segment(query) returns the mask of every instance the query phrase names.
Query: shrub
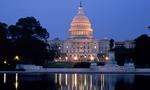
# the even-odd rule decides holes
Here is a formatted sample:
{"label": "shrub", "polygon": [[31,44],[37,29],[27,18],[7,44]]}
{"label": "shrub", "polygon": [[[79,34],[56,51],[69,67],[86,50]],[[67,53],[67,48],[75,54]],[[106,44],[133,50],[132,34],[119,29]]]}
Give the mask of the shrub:
{"label": "shrub", "polygon": [[88,62],[79,62],[74,64],[74,68],[89,68],[90,67],[90,63]]}

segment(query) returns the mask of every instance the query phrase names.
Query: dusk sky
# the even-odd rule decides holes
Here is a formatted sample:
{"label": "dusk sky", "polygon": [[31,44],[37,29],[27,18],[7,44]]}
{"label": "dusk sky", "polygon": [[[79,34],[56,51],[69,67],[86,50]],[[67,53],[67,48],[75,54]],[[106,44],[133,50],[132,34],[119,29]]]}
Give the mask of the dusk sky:
{"label": "dusk sky", "polygon": [[46,28],[50,34],[50,39],[55,39],[53,38],[58,37],[62,39],[66,39],[68,36],[68,31],[70,27],[70,24],[74,16],[76,15],[80,1],[83,1],[84,10],[86,15],[90,20],[92,24],[92,27],[94,31],[94,37],[97,39],[101,39],[105,37],[112,38],[116,40],[124,40],[133,39],[141,35],[142,34],[146,34],[150,35],[150,30],[146,29],[150,24],[150,0],[0,0],[0,22],[4,22],[8,24],[8,25],[13,24],[15,24],[18,19],[22,17],[33,16],[39,20],[42,26]]}

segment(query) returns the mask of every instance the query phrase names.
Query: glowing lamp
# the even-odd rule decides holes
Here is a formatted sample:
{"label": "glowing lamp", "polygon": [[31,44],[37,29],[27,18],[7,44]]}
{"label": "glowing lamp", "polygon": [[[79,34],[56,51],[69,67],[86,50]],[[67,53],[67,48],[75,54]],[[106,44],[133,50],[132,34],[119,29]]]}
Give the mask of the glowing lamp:
{"label": "glowing lamp", "polygon": [[74,60],[78,60],[78,57],[76,56],[75,55]]}
{"label": "glowing lamp", "polygon": [[107,56],[106,55],[105,60],[109,60],[109,57]]}
{"label": "glowing lamp", "polygon": [[20,60],[18,59],[20,59],[18,55],[17,56],[16,55],[14,59],[18,61]]}
{"label": "glowing lamp", "polygon": [[94,60],[94,57],[92,56],[89,58],[92,60]]}
{"label": "glowing lamp", "polygon": [[7,61],[2,62],[5,64],[7,64]]}

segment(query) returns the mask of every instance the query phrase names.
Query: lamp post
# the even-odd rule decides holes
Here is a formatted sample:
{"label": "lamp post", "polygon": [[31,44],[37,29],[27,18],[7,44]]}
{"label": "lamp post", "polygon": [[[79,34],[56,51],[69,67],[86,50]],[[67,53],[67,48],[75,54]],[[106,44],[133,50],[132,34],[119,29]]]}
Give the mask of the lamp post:
{"label": "lamp post", "polygon": [[20,57],[17,55],[13,58],[18,61],[20,60]]}
{"label": "lamp post", "polygon": [[6,64],[7,64],[7,61],[5,59],[3,63]]}
{"label": "lamp post", "polygon": [[92,56],[90,58],[92,62],[94,59],[94,57]]}
{"label": "lamp post", "polygon": [[78,60],[78,57],[76,56],[75,55],[74,60]]}
{"label": "lamp post", "polygon": [[86,60],[87,56],[85,54],[84,58],[86,62]]}
{"label": "lamp post", "polygon": [[109,59],[108,55],[107,57],[106,55],[105,60],[108,61]]}
{"label": "lamp post", "polygon": [[61,62],[61,57],[59,57],[59,62]]}
{"label": "lamp post", "polygon": [[68,61],[68,57],[65,57],[66,61]]}

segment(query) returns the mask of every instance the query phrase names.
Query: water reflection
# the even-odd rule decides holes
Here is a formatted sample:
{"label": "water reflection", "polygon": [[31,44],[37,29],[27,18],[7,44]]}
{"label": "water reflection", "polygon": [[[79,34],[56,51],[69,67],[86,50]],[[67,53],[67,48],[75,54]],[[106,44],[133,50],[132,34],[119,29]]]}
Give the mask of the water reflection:
{"label": "water reflection", "polygon": [[61,87],[60,90],[115,90],[115,83],[116,85],[117,81],[122,80],[124,80],[124,82],[127,82],[131,84],[134,82],[134,76],[133,74],[129,75],[121,75],[117,74],[119,75],[115,74],[117,75],[113,74],[112,75],[106,74],[55,74],[55,82],[57,85],[57,82],[60,87]]}
{"label": "water reflection", "polygon": [[100,77],[101,81],[101,89],[99,90],[104,90],[105,80],[104,82],[105,77],[104,74],[101,74],[101,79]]}
{"label": "water reflection", "polygon": [[150,80],[150,75],[143,75],[125,74],[76,74],[78,73],[73,74],[59,73],[54,74],[44,73],[43,74],[41,73],[36,74],[34,73],[21,74],[15,73],[17,74],[12,74],[2,73],[4,74],[0,74],[0,90],[141,90],[140,87],[145,87],[149,88],[149,85],[146,82]]}
{"label": "water reflection", "polygon": [[17,90],[19,85],[18,78],[18,73],[16,73],[15,76],[15,83],[14,83],[16,90]]}
{"label": "water reflection", "polygon": [[4,73],[4,78],[3,76],[4,80],[4,85],[6,82],[6,76],[7,78],[6,73]]}

